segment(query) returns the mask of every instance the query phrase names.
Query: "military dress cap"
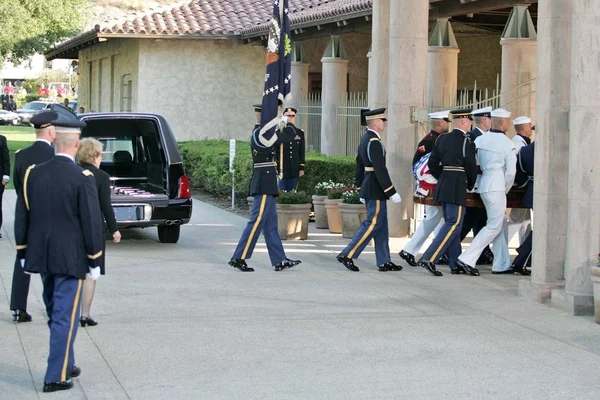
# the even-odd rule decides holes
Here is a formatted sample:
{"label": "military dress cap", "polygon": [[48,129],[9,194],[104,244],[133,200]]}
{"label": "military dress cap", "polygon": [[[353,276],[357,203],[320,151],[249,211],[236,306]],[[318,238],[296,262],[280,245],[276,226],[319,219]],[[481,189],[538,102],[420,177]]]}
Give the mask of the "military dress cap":
{"label": "military dress cap", "polygon": [[42,129],[51,126],[53,121],[57,120],[59,116],[57,112],[50,110],[43,110],[38,113],[31,118],[30,122],[34,127],[36,129]]}
{"label": "military dress cap", "polygon": [[511,114],[511,112],[501,108],[500,108],[492,111],[491,116],[494,118],[510,118]]}
{"label": "military dress cap", "polygon": [[471,116],[472,109],[468,108],[466,109],[459,109],[450,111],[450,116],[454,119],[458,119],[465,118],[472,119],[472,114]]}
{"label": "military dress cap", "polygon": [[491,106],[486,107],[475,110],[473,110],[471,114],[472,114],[473,117],[486,117],[490,118],[492,110],[493,110]]}
{"label": "military dress cap", "polygon": [[288,113],[293,113],[294,115],[297,114],[297,109],[292,107],[286,107],[284,111],[284,115],[288,115]]}
{"label": "military dress cap", "polygon": [[261,112],[262,110],[262,104],[254,104],[253,107],[254,107],[254,111],[257,112]]}
{"label": "military dress cap", "polygon": [[444,110],[446,111],[441,111],[427,114],[430,118],[431,119],[440,119],[445,120],[449,122],[449,118],[450,110]]}
{"label": "military dress cap", "polygon": [[385,108],[378,108],[380,109],[375,109],[364,113],[366,121],[369,121],[376,120],[380,119],[384,121],[388,121],[385,114],[386,110]]}
{"label": "military dress cap", "polygon": [[531,118],[530,118],[526,116],[521,116],[512,121],[514,125],[520,125],[524,124],[531,123]]}

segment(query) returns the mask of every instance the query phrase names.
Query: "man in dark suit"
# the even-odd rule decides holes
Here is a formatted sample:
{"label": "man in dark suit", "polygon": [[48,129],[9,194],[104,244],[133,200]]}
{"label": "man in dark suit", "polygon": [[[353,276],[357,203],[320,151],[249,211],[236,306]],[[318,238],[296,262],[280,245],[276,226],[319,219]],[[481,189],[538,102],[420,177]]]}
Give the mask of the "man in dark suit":
{"label": "man in dark suit", "polygon": [[279,146],[276,147],[276,161],[278,164],[279,182],[278,186],[280,190],[285,191],[295,190],[298,185],[299,177],[303,176],[305,172],[305,133],[294,125],[297,112],[295,108],[288,107],[284,111],[284,115],[289,118],[286,127],[278,133]]}
{"label": "man in dark suit", "polygon": [[80,296],[83,280],[87,278],[96,279],[101,273],[96,261],[102,254],[102,227],[98,195],[93,174],[77,165],[74,160],[79,142],[80,130],[86,124],[77,120],[56,120],[51,123],[55,126],[57,154],[48,162],[31,166],[27,169],[23,180],[22,195],[18,197],[16,209],[15,232],[18,259],[27,273],[40,273],[43,284],[43,297],[49,319],[50,337],[50,346],[47,369],[44,381],[43,392],[51,392],[73,388],[72,378],[80,375],[81,371],[75,364],[73,346],[77,331],[80,307]]}
{"label": "man in dark suit", "polygon": [[[35,129],[36,135],[36,141],[30,146],[24,149],[15,151],[15,162],[13,178],[15,188],[18,197],[22,196],[22,188],[26,171],[31,165],[38,165],[47,161],[54,157],[54,148],[51,146],[55,139],[55,127],[50,124],[59,117],[55,111],[43,111],[34,116],[31,121]],[[12,284],[10,309],[12,310],[14,320],[17,322],[29,322],[33,319],[27,312],[27,301],[30,283],[30,276],[24,272],[18,260],[16,260],[14,268]]]}
{"label": "man in dark suit", "polygon": [[371,240],[375,240],[376,261],[380,272],[393,271],[399,271],[403,268],[391,262],[389,246],[389,235],[387,213],[387,200],[391,199],[394,203],[399,203],[401,199],[390,178],[386,165],[385,151],[380,134],[384,131],[386,124],[385,107],[364,113],[368,127],[367,131],[362,137],[358,149],[355,186],[360,187],[360,199],[366,203],[367,217],[347,247],[335,258],[351,271],[358,272],[359,268],[355,266],[353,259],[358,257]]}
{"label": "man in dark suit", "polygon": [[450,270],[453,275],[463,272],[473,275],[480,275],[477,269],[469,267],[463,270],[456,265],[461,250],[460,241],[460,233],[464,217],[466,206],[467,191],[474,187],[477,175],[477,168],[475,156],[475,148],[467,134],[471,126],[471,109],[451,111],[451,116],[454,122],[454,130],[438,138],[433,148],[428,164],[431,173],[438,181],[433,198],[442,204],[444,219],[444,224],[435,237],[433,242],[420,259],[419,265],[426,269],[435,276],[442,276],[441,272],[436,270],[435,261],[448,249]]}
{"label": "man in dark suit", "polygon": [[10,179],[10,159],[7,141],[6,137],[0,134],[0,200],[0,240],[2,237],[1,230],[3,222],[2,203],[2,199],[5,187],[8,183]]}

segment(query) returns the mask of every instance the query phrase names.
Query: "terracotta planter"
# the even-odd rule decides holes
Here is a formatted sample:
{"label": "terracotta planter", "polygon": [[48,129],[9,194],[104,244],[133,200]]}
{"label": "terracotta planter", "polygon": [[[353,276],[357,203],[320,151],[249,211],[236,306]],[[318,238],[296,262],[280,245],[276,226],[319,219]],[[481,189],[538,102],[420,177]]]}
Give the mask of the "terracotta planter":
{"label": "terracotta planter", "polygon": [[321,229],[327,229],[328,225],[327,212],[325,206],[325,201],[328,196],[314,195],[312,197],[313,201],[315,218],[315,222],[316,228]]}
{"label": "terracotta planter", "polygon": [[593,284],[594,305],[595,309],[595,316],[596,322],[600,324],[600,266],[595,265],[591,267],[591,277]]}
{"label": "terracotta planter", "polygon": [[338,199],[325,199],[325,206],[327,214],[328,226],[330,233],[342,233],[342,228],[341,215],[340,211],[339,204],[342,201]]}
{"label": "terracotta planter", "polygon": [[366,215],[367,213],[365,204],[346,204],[341,201],[339,205],[341,214],[342,226],[342,234],[344,238],[353,238],[356,233],[364,220],[366,219]]}
{"label": "terracotta planter", "polygon": [[282,240],[292,240],[297,239],[302,240],[306,240],[308,236],[309,215],[312,207],[310,203],[308,204],[277,204],[278,230],[279,235]]}

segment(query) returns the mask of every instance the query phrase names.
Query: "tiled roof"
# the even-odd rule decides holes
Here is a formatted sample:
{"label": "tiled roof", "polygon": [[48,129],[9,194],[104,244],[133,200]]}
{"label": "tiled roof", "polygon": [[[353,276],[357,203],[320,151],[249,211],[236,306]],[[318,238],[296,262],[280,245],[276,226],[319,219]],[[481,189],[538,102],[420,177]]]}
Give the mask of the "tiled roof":
{"label": "tiled roof", "polygon": [[[267,32],[269,22],[272,11],[272,2],[267,0],[188,0],[175,4],[167,5],[157,9],[130,15],[123,19],[102,24],[95,28],[99,33],[109,35],[135,34],[162,35],[239,35],[247,33]],[[292,25],[320,20],[372,9],[372,0],[290,0],[290,21]]]}

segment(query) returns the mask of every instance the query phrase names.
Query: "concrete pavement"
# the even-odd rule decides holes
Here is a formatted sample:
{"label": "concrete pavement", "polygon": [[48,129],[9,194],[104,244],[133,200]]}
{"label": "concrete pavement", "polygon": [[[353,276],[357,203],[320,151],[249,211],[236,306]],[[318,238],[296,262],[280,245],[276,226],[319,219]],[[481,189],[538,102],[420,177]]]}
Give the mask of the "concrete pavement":
{"label": "concrete pavement", "polygon": [[[250,263],[257,271],[244,274],[226,265],[247,220],[196,200],[192,224],[183,227],[180,242],[174,245],[159,244],[155,229],[125,231],[122,244],[108,246],[107,275],[100,279],[91,313],[100,325],[79,330],[76,345],[76,359],[83,371],[73,390],[48,395],[41,393],[49,340],[39,277],[33,276],[29,307],[34,322],[14,325],[8,307],[14,255],[13,227],[15,191],[8,191],[4,197],[5,224],[0,242],[0,399],[62,398],[67,399],[547,399],[598,399],[600,395],[600,328],[590,317],[576,317],[516,297],[518,276],[492,276],[489,268],[483,268],[481,277],[451,276],[443,266],[444,278],[430,276],[423,269],[406,266],[402,272],[377,273],[372,247],[356,262],[362,272],[351,273],[333,259],[348,241],[322,230],[312,229],[307,242],[283,242],[290,257],[303,259],[301,266],[277,273],[271,269],[263,239]],[[391,240],[395,260],[404,240]]]}

